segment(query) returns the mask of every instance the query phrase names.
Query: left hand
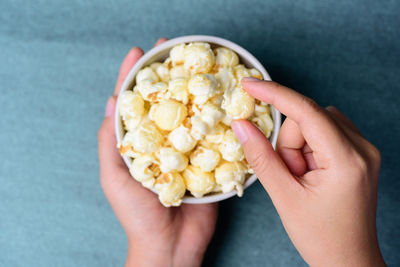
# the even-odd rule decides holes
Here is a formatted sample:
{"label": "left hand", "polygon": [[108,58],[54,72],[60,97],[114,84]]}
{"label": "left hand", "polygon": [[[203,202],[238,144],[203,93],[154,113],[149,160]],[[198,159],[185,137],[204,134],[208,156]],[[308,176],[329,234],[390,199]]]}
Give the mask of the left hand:
{"label": "left hand", "polygon": [[[127,55],[122,63],[114,94],[108,101],[104,121],[98,133],[98,145],[100,168],[100,179],[103,190],[116,215],[128,237],[128,253],[126,266],[200,266],[206,249],[214,232],[217,215],[217,204],[188,205],[183,203],[180,207],[166,208],[161,205],[156,194],[145,188],[131,176],[116,147],[116,139],[114,131],[114,116],[116,99],[123,81],[138,59],[144,54],[140,48],[134,47]],[[165,37],[161,38],[156,45],[166,41]]]}

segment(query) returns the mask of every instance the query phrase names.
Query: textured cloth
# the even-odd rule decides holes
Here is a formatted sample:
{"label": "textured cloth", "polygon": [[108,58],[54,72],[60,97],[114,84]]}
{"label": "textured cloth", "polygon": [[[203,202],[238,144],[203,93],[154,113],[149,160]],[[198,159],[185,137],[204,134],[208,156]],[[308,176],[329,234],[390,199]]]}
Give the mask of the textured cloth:
{"label": "textured cloth", "polygon": [[[377,222],[380,242],[384,257],[389,265],[400,266],[400,193],[399,165],[400,109],[399,101],[400,85],[400,1],[381,1],[365,0],[343,1],[274,0],[176,1],[155,0],[151,1],[113,0],[81,1],[76,0],[62,1],[42,0],[38,1],[2,0],[0,4],[0,139],[0,266],[122,266],[125,260],[127,243],[124,233],[103,194],[99,182],[96,133],[102,121],[106,100],[112,93],[121,60],[132,46],[140,46],[147,51],[159,37],[174,37],[191,34],[209,34],[229,39],[246,48],[262,62],[273,79],[313,98],[322,105],[335,105],[352,120],[365,136],[381,150],[382,156]],[[306,266],[291,243],[270,200],[258,181],[247,190],[242,198],[235,197],[221,203],[218,226],[205,260],[204,266]]]}

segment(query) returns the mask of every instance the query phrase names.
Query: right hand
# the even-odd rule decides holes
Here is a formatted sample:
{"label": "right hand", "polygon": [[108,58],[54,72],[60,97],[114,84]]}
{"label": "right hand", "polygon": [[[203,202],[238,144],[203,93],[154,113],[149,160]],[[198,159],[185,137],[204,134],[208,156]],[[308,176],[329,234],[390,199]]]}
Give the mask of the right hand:
{"label": "right hand", "polygon": [[274,106],[287,117],[281,128],[275,152],[266,138],[256,127],[246,120],[237,120],[232,123],[233,130],[243,145],[247,160],[271,198],[290,238],[306,262],[312,266],[385,266],[377,241],[376,226],[377,184],[380,165],[380,153],[373,145],[363,138],[351,121],[335,108],[331,107],[324,109],[308,98],[292,90],[274,82],[245,78],[242,82],[243,87],[250,95]]}

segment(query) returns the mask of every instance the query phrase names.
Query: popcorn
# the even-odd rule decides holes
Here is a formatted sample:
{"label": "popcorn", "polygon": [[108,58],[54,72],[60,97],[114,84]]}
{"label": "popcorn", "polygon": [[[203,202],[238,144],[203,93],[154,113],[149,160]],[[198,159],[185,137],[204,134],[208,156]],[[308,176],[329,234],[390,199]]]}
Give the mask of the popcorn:
{"label": "popcorn", "polygon": [[258,116],[266,114],[270,114],[270,109],[268,105],[269,104],[267,104],[263,102],[259,103],[256,103],[254,112],[255,116]]}
{"label": "popcorn", "polygon": [[168,90],[168,86],[166,83],[162,82],[158,82],[153,85],[153,88],[155,88],[155,92],[152,93],[148,95],[148,100],[152,102],[159,102],[165,99],[169,99],[169,95],[167,91]]}
{"label": "popcorn", "polygon": [[187,116],[187,109],[185,105],[181,103],[174,100],[167,100],[169,101],[162,102],[154,106],[154,110],[152,116],[156,124],[160,129],[170,131],[178,127]]}
{"label": "popcorn", "polygon": [[188,80],[185,78],[176,78],[171,80],[170,79],[168,87],[171,94],[171,98],[172,98],[183,103],[184,105],[188,104],[189,99],[188,84]]}
{"label": "popcorn", "polygon": [[230,90],[231,90],[236,87],[237,82],[234,74],[231,68],[224,67],[220,67],[215,75],[215,76],[221,87],[224,92]]}
{"label": "popcorn", "polygon": [[215,184],[215,179],[212,173],[210,172],[203,172],[199,167],[192,165],[188,165],[188,166],[183,172],[183,176],[186,187],[190,192],[191,194],[197,198],[202,197],[203,195],[208,193],[212,191]]}
{"label": "popcorn", "polygon": [[176,206],[180,206],[182,202],[182,197],[184,196],[186,189],[184,181],[181,175],[176,172],[171,173],[162,173],[156,180],[155,184],[155,188],[158,194],[160,202],[166,207]]}
{"label": "popcorn", "polygon": [[242,88],[237,87],[231,91],[225,91],[224,95],[224,99],[221,106],[226,112],[226,114],[230,116],[234,119],[246,119],[250,117],[254,112],[255,102],[253,98],[246,92]]}
{"label": "popcorn", "polygon": [[216,105],[219,107],[221,106],[223,99],[223,95],[217,95],[209,99],[209,103]]}
{"label": "popcorn", "polygon": [[136,84],[138,84],[146,80],[146,81],[150,81],[151,83],[158,82],[159,80],[159,78],[152,68],[148,67],[146,67],[138,72],[136,75]]}
{"label": "popcorn", "polygon": [[125,137],[127,136],[132,136],[132,144],[134,149],[139,152],[144,153],[148,153],[155,152],[162,144],[164,138],[153,122],[149,121],[145,121],[140,124],[136,130],[132,132],[128,132]]}
{"label": "popcorn", "polygon": [[233,120],[232,116],[228,115],[224,115],[226,116],[222,119],[222,123],[226,125],[226,126],[230,126]]}
{"label": "popcorn", "polygon": [[125,127],[129,130],[134,130],[140,122],[143,115],[145,111],[144,105],[144,101],[140,95],[131,91],[124,91],[120,97],[120,102],[118,108],[124,122]]}
{"label": "popcorn", "polygon": [[118,145],[121,155],[133,158],[129,173],[145,187],[157,191],[160,202],[166,207],[179,206],[186,193],[198,198],[210,193],[229,192],[236,189],[239,196],[243,195],[243,185],[248,175],[254,173],[244,158],[243,148],[235,136],[230,126],[233,119],[249,119],[268,137],[273,129],[269,105],[253,98],[242,89],[240,81],[244,77],[263,78],[257,69],[249,69],[239,63],[239,57],[234,51],[223,47],[211,48],[210,44],[201,42],[186,44],[180,44],[172,48],[168,57],[162,62],[155,62],[139,71],[136,76],[136,83],[133,90],[121,92],[118,107],[125,133]]}
{"label": "popcorn", "polygon": [[182,171],[187,167],[188,163],[188,158],[183,154],[174,150],[173,148],[161,148],[156,154],[160,161],[160,168],[163,173],[167,173],[173,171],[178,171],[178,172]]}
{"label": "popcorn", "polygon": [[183,64],[185,59],[185,44],[181,44],[172,48],[170,52],[170,56],[173,63],[175,65]]}
{"label": "popcorn", "polygon": [[203,105],[202,108],[200,115],[203,121],[208,124],[209,127],[214,127],[224,116],[224,114],[222,110],[217,106],[210,103],[207,103]]}
{"label": "popcorn", "polygon": [[152,188],[154,184],[155,180],[155,176],[156,178],[160,173],[160,169],[155,158],[150,154],[143,154],[134,159],[131,166],[130,170],[129,170],[131,174],[137,181],[141,182],[144,187],[148,188]]}
{"label": "popcorn", "polygon": [[211,71],[214,65],[215,61],[215,56],[208,43],[194,42],[196,43],[191,43],[185,47],[184,52],[184,68],[194,74],[197,73],[207,73]]}
{"label": "popcorn", "polygon": [[137,117],[141,117],[143,115],[144,111],[144,102],[141,96],[138,94],[131,91],[125,91],[120,95],[119,111],[124,121],[127,118]]}
{"label": "popcorn", "polygon": [[163,65],[163,64],[159,62],[157,62],[150,64],[149,68],[150,67],[155,73],[156,71],[156,70],[158,67]]}
{"label": "popcorn", "polygon": [[190,162],[192,165],[200,167],[200,169],[204,172],[210,172],[214,170],[218,164],[220,160],[220,156],[218,152],[217,152],[212,149],[208,149],[202,146],[198,146],[194,152],[190,155]]}
{"label": "popcorn", "polygon": [[168,88],[167,84],[163,82],[158,82],[154,84],[152,83],[148,80],[144,80],[138,84],[134,87],[134,91],[140,93],[144,100],[149,101],[155,102],[160,100],[160,96],[166,92]]}
{"label": "popcorn", "polygon": [[262,75],[257,69],[253,68],[249,70],[250,72],[251,77],[253,77],[261,80],[262,78],[263,80],[263,76]]}
{"label": "popcorn", "polygon": [[244,158],[244,152],[242,147],[240,143],[237,139],[232,130],[228,129],[230,130],[226,130],[223,136],[222,141],[219,145],[219,149],[222,155],[223,159],[224,159],[231,162],[238,161],[242,161]]}
{"label": "popcorn", "polygon": [[166,84],[169,80],[169,71],[168,67],[161,63],[157,62],[150,65],[150,66],[153,70],[158,76],[161,80],[162,82],[166,82]]}
{"label": "popcorn", "polygon": [[218,83],[214,75],[210,74],[196,74],[189,80],[188,87],[189,92],[194,96],[194,103],[197,104],[201,105],[205,103],[208,99],[214,96],[219,93]]}
{"label": "popcorn", "polygon": [[121,154],[122,155],[126,155],[126,156],[134,158],[141,155],[136,151],[134,149],[134,132],[127,132],[121,141],[121,143],[117,145],[117,149],[118,147]]}
{"label": "popcorn", "polygon": [[217,144],[209,142],[206,140],[203,140],[199,141],[196,147],[196,149],[200,147],[202,147],[208,149],[214,150],[214,151],[219,153],[220,155],[219,151],[220,152]]}
{"label": "popcorn", "polygon": [[253,118],[251,120],[260,130],[266,137],[270,137],[271,134],[274,126],[272,119],[269,114],[266,113]]}
{"label": "popcorn", "polygon": [[181,124],[179,127],[175,129],[169,134],[168,139],[172,144],[174,148],[181,152],[187,152],[193,149],[195,146],[197,142],[189,133],[189,129],[185,127]]}
{"label": "popcorn", "polygon": [[246,77],[253,77],[258,79],[262,79],[263,78],[260,72],[257,70],[253,68],[254,69],[247,69],[243,64],[242,66],[241,64],[234,67],[234,73],[237,81],[240,85],[242,79]]}
{"label": "popcorn", "polygon": [[194,115],[196,116],[192,116],[190,120],[191,126],[192,127],[190,133],[192,135],[195,140],[200,140],[207,134],[208,130],[208,125],[203,121],[199,115]]}
{"label": "popcorn", "polygon": [[169,75],[170,73],[170,79],[183,78],[188,79],[190,78],[190,74],[187,70],[186,71],[182,65],[179,65],[172,68],[171,69]]}
{"label": "popcorn", "polygon": [[241,162],[225,162],[218,166],[215,171],[215,175],[216,183],[221,186],[222,192],[226,193],[236,189],[238,196],[243,196],[243,184],[245,180],[246,175],[248,171],[247,167]]}
{"label": "popcorn", "polygon": [[164,67],[165,65],[170,71],[173,66],[173,63],[171,57],[168,57],[168,59],[167,57],[163,63]]}
{"label": "popcorn", "polygon": [[140,123],[142,118],[143,117],[131,117],[133,118],[128,118],[123,121],[123,123],[125,127],[128,131],[134,131]]}
{"label": "popcorn", "polygon": [[235,66],[233,69],[236,80],[238,84],[241,84],[241,80],[246,77],[250,77],[251,75],[250,71],[243,65],[242,64]]}
{"label": "popcorn", "polygon": [[227,48],[219,47],[218,49],[217,47],[214,51],[216,55],[215,63],[217,67],[223,66],[227,66],[232,67],[238,65],[239,61],[239,59],[236,53],[231,50]]}
{"label": "popcorn", "polygon": [[218,144],[222,143],[224,135],[226,128],[222,125],[224,124],[219,124],[214,128],[213,128],[211,132],[206,135],[206,141],[210,143],[217,144]]}

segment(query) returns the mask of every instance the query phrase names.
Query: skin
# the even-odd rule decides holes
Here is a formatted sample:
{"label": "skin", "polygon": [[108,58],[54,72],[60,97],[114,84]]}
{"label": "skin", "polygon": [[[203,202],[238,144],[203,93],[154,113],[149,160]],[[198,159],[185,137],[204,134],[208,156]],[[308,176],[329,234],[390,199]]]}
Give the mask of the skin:
{"label": "skin", "polygon": [[[237,120],[232,123],[232,128],[243,146],[248,161],[271,198],[286,230],[293,243],[304,259],[310,266],[385,266],[378,244],[376,229],[377,184],[380,165],[380,153],[373,145],[363,138],[352,122],[334,107],[322,108],[313,101],[290,89],[273,82],[247,78],[242,80],[243,88],[252,96],[273,105],[287,117],[281,128],[275,152],[267,139],[256,127],[246,120]],[[114,121],[115,101],[122,83],[131,68],[143,54],[142,50],[136,47],[129,52],[122,64],[114,93],[107,103],[105,118],[98,134],[101,185],[105,194],[128,237],[128,253],[126,266],[200,266],[205,251],[214,231],[217,214],[217,204],[199,205],[183,205],[177,208],[165,208],[160,204],[156,195],[142,186],[131,177],[116,148],[116,140],[114,132]],[[166,38],[161,38],[155,45],[165,42]]]}
{"label": "skin", "polygon": [[[217,204],[191,205],[182,204],[180,207],[166,208],[161,205],[156,194],[145,188],[131,177],[116,147],[116,139],[114,131],[114,120],[115,102],[123,81],[132,67],[144,53],[140,48],[134,47],[127,55],[122,63],[114,94],[108,101],[104,121],[98,133],[98,145],[100,168],[100,177],[101,185],[106,196],[117,217],[126,233],[128,240],[128,254],[125,266],[200,266],[206,249],[214,232],[217,215]],[[161,38],[156,45],[166,41],[165,37]]]}
{"label": "skin", "polygon": [[377,239],[376,228],[377,185],[380,165],[380,153],[373,145],[363,138],[354,125],[337,109],[333,107],[323,109],[310,99],[292,90],[274,82],[247,78],[242,80],[243,87],[251,96],[273,105],[287,117],[279,133],[276,152],[265,137],[256,127],[246,120],[233,121],[232,128],[243,146],[248,161],[271,198],[278,212],[283,224],[293,243],[304,259],[310,266],[384,266]]}

